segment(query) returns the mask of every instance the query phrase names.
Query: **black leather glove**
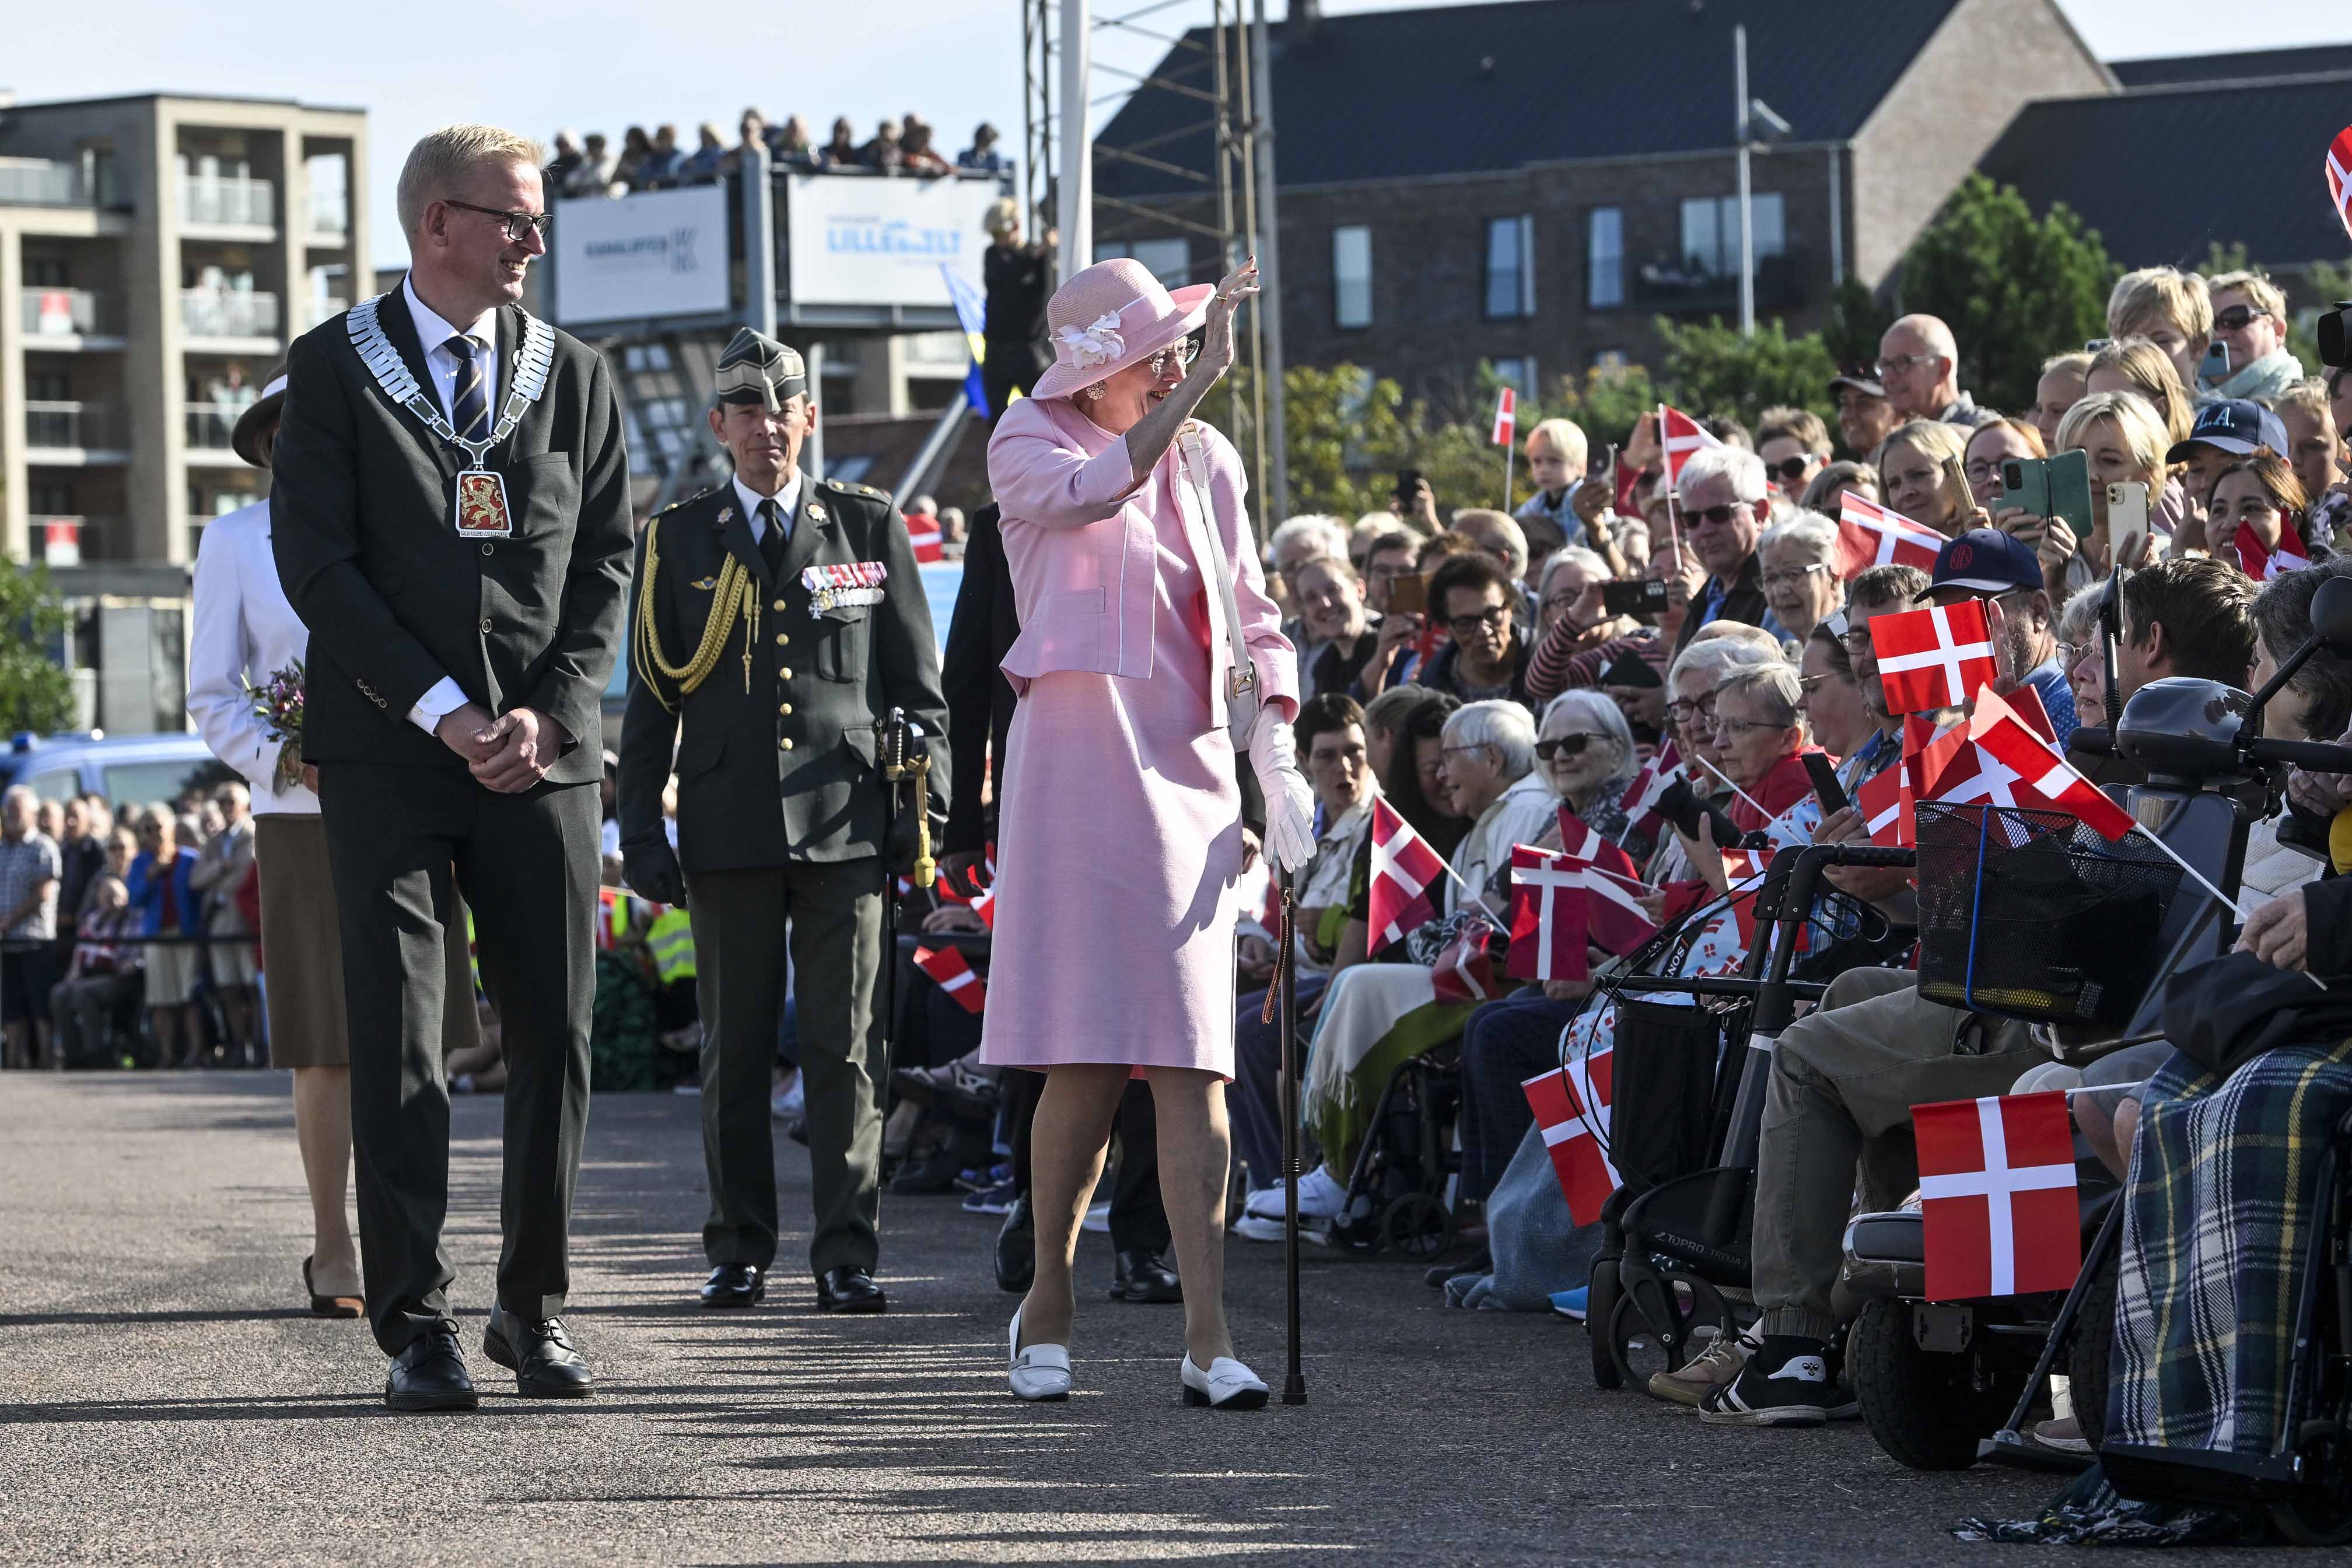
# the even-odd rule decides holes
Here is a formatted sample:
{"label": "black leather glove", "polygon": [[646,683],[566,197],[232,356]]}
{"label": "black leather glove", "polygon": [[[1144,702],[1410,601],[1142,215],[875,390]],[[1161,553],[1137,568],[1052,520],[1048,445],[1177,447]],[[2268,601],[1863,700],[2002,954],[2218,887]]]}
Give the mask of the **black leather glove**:
{"label": "black leather glove", "polygon": [[[914,869],[918,847],[918,816],[909,809],[901,809],[890,820],[884,851],[887,867],[894,876],[910,876]],[[935,831],[933,841],[935,847],[939,840]]]}
{"label": "black leather glove", "polygon": [[687,902],[683,875],[674,850],[665,839],[649,844],[623,847],[624,873],[630,889],[656,902],[683,907]]}

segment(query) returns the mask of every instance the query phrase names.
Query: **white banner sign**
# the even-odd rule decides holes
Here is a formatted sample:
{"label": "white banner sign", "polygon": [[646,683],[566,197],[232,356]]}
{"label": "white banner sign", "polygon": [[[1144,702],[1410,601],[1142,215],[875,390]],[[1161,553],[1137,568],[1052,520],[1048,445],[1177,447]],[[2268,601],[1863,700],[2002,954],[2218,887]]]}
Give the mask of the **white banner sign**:
{"label": "white banner sign", "polygon": [[589,198],[559,202],[554,230],[554,321],[561,325],[730,311],[727,186],[712,185],[635,195],[618,199]]}
{"label": "white banner sign", "polygon": [[940,270],[942,265],[981,288],[982,254],[988,243],[981,222],[1001,192],[993,180],[812,174],[790,179],[787,208],[789,297],[800,305],[949,307],[951,302]]}

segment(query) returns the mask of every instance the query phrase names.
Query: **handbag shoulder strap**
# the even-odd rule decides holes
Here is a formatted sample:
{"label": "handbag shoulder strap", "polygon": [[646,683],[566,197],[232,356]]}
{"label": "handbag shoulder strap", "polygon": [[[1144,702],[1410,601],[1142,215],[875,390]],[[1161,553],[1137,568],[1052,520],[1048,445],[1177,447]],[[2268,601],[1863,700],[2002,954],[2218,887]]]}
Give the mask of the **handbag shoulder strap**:
{"label": "handbag shoulder strap", "polygon": [[1193,492],[1210,557],[1202,565],[1214,579],[1223,612],[1226,668],[1230,671],[1231,689],[1225,695],[1232,697],[1255,685],[1255,666],[1241,638],[1241,616],[1234,587],[1233,571],[1221,537],[1207,483],[1207,461],[1198,423],[1188,421],[1181,429],[1178,439],[1180,464]]}

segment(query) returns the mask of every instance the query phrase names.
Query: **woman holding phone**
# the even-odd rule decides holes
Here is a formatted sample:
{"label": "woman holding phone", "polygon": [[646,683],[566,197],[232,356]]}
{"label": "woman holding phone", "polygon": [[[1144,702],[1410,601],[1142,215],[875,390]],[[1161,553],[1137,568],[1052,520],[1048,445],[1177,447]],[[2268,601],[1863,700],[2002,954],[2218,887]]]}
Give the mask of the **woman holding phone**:
{"label": "woman holding phone", "polygon": [[[2037,547],[2052,603],[2061,605],[2076,590],[2106,576],[2112,565],[2111,543],[2120,544],[2123,564],[2137,566],[2153,558],[2146,509],[2147,496],[2162,491],[2168,432],[2153,407],[2137,394],[2110,392],[2090,395],[2070,409],[2059,426],[2057,452],[2083,450],[2088,458],[2092,529],[2088,538],[2078,539],[2063,520],[2038,518],[2020,508],[2002,508],[1994,518],[1994,525]],[[2139,484],[2137,520],[2121,541],[2110,541],[2109,485]]]}
{"label": "woman holding phone", "polygon": [[2008,459],[2045,458],[2049,454],[2039,429],[2032,424],[2017,418],[1996,418],[1972,431],[1966,441],[1963,469],[1974,504],[1990,517],[1997,510],[2003,488],[2002,467]]}
{"label": "woman holding phone", "polygon": [[1886,437],[1874,458],[1885,505],[1905,517],[1951,539],[1966,529],[1974,502],[1969,495],[1963,468],[1963,437],[1959,428],[1938,420],[1918,419],[1899,426]]}

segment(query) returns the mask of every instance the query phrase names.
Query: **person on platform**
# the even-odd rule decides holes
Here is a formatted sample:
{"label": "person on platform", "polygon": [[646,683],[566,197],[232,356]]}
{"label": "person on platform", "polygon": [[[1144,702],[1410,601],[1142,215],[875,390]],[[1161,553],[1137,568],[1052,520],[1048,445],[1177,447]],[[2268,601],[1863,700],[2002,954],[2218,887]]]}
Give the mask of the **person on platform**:
{"label": "person on platform", "polygon": [[[911,792],[894,820],[877,763],[881,734],[894,708],[921,731],[908,755],[929,754],[934,844],[949,792],[946,716],[933,627],[908,532],[882,490],[810,479],[797,463],[818,415],[800,354],[761,333],[742,329],[718,361],[709,429],[734,459],[731,481],[656,515],[639,534],[631,653],[633,681],[623,723],[619,784],[620,847],[630,888],[659,902],[686,905],[691,919],[703,1034],[700,1093],[710,1209],[702,1236],[711,1272],[699,1295],[706,1308],[747,1307],[763,1297],[780,1232],[770,1110],[771,1069],[782,1014],[789,939],[815,1216],[810,1255],[819,1310],[880,1313],[878,1213],[887,1021],[875,996],[887,952],[883,913],[887,876],[913,871],[919,832]],[[677,847],[666,831],[661,800],[677,745]]]}
{"label": "person on platform", "polygon": [[315,767],[342,941],[364,1297],[377,1342],[393,1360],[384,1398],[394,1410],[470,1409],[478,1403],[446,1292],[455,1276],[440,1240],[448,1204],[449,1108],[442,1052],[446,1009],[472,1004],[449,993],[444,944],[454,881],[473,910],[481,975],[500,1014],[507,1065],[500,1263],[483,1347],[529,1397],[587,1396],[594,1380],[564,1324],[571,1205],[589,1095],[602,699],[624,632],[631,533],[629,472],[615,382],[602,355],[520,309],[528,267],[547,249],[539,147],[497,127],[457,124],[428,133],[411,150],[397,184],[397,207],[413,260],[399,287],[325,321],[293,343],[270,501],[272,551],[289,602],[310,631],[303,758]]}
{"label": "person on platform", "polygon": [[1156,1101],[1162,1190],[1184,1287],[1186,1353],[1179,1372],[1185,1403],[1241,1409],[1263,1406],[1268,1387],[1234,1356],[1222,1301],[1223,1207],[1231,1159],[1224,1088],[1234,1073],[1234,888],[1247,858],[1234,752],[1245,748],[1266,799],[1265,853],[1286,872],[1312,854],[1312,796],[1294,758],[1298,676],[1245,521],[1243,466],[1232,444],[1192,416],[1234,361],[1234,311],[1258,286],[1254,262],[1216,285],[1169,291],[1137,261],[1099,262],[1065,282],[1047,305],[1056,360],[995,427],[988,457],[1023,632],[1002,666],[1017,693],[1000,816],[996,924],[982,1059],[1048,1074],[1032,1131],[1034,1278],[1009,1331],[1010,1386],[1024,1400],[1063,1399],[1069,1394],[1073,1248],[1120,1096],[1139,1069]]}

